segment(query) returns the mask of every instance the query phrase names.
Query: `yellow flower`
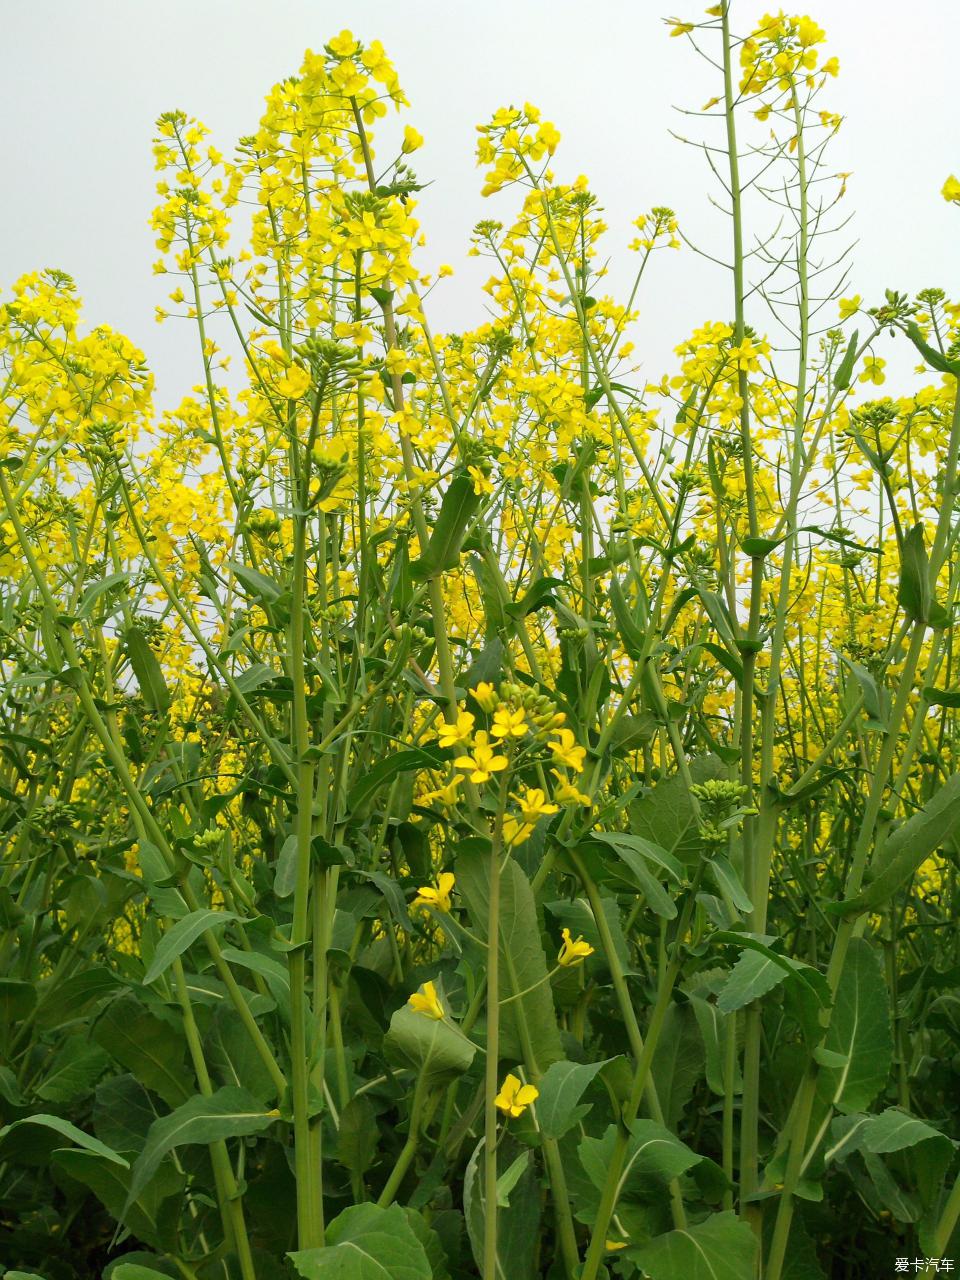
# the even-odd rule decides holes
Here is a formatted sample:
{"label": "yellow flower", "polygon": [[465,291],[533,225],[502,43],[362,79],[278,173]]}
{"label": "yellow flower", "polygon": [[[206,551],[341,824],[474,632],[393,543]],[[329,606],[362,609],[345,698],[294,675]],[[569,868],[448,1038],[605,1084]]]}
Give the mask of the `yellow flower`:
{"label": "yellow flower", "polygon": [[486,473],[478,467],[472,465],[467,468],[473,482],[474,494],[481,496],[486,493],[493,493],[495,486]]}
{"label": "yellow flower", "polygon": [[684,35],[695,29],[695,24],[687,22],[683,22],[675,18],[665,20],[674,24],[669,34],[673,38]]}
{"label": "yellow flower", "polygon": [[579,773],[583,771],[583,763],[586,753],[586,749],[577,745],[574,733],[568,729],[558,729],[554,731],[558,736],[558,740],[552,741],[548,744],[555,760]]}
{"label": "yellow flower", "polygon": [[445,1015],[438,996],[434,983],[430,981],[422,985],[419,991],[409,997],[408,1003],[413,1010],[435,1020],[442,1020]]}
{"label": "yellow flower", "polygon": [[580,936],[573,940],[569,928],[564,928],[562,932],[563,942],[557,960],[558,965],[565,967],[572,967],[579,964],[589,956],[593,954],[595,949]]}
{"label": "yellow flower", "polygon": [[432,906],[447,914],[451,908],[451,895],[455,882],[455,877],[453,873],[445,872],[438,877],[437,887],[425,886],[419,888],[413,905],[423,907]]}
{"label": "yellow flower", "polygon": [[301,367],[294,365],[289,368],[276,384],[277,390],[281,395],[289,399],[298,399],[310,388],[312,380],[310,373]]}
{"label": "yellow flower", "polygon": [[862,300],[861,295],[857,294],[849,298],[841,298],[839,301],[839,315],[841,320],[845,320],[858,311]]}
{"label": "yellow flower", "polygon": [[539,1091],[535,1086],[522,1084],[520,1080],[512,1074],[507,1074],[500,1091],[495,1100],[496,1106],[510,1116],[519,1117],[528,1106],[536,1100],[539,1095]]}
{"label": "yellow flower", "polygon": [[576,804],[590,806],[592,802],[590,796],[578,790],[576,786],[567,780],[558,770],[552,768],[551,772],[558,781],[558,785],[554,788],[554,798],[560,805],[569,805]]}
{"label": "yellow flower", "polygon": [[540,817],[558,812],[558,806],[548,802],[544,790],[537,788],[525,788],[522,796],[516,795],[512,797],[519,804],[522,818],[527,823],[536,823]]}
{"label": "yellow flower", "polygon": [[494,716],[494,720],[491,732],[492,736],[499,739],[507,737],[522,737],[527,733],[526,714],[523,708],[512,712],[507,706],[497,708]]}
{"label": "yellow flower", "polygon": [[497,693],[493,685],[487,682],[479,682],[471,692],[474,699],[483,711],[487,713],[493,712],[497,708],[499,700]]}
{"label": "yellow flower", "polygon": [[405,128],[402,149],[403,154],[408,154],[420,148],[423,144],[424,139],[420,133],[409,124]]}
{"label": "yellow flower", "polygon": [[503,819],[503,836],[507,846],[512,847],[527,840],[534,831],[534,825],[522,822],[517,816],[508,814]]}
{"label": "yellow flower", "polygon": [[859,378],[860,383],[870,382],[879,386],[886,380],[883,371],[886,361],[880,357],[867,356],[864,360],[864,368]]}
{"label": "yellow flower", "polygon": [[476,733],[473,744],[473,754],[459,757],[454,761],[455,767],[470,770],[470,780],[476,784],[489,780],[493,773],[501,771],[508,767],[507,757],[496,754],[495,748],[490,745],[489,736],[486,731],[481,730]]}
{"label": "yellow flower", "polygon": [[463,780],[463,775],[457,774],[446,784],[442,787],[424,794],[418,797],[418,803],[424,805],[437,801],[444,807],[452,807],[457,803],[460,784]]}
{"label": "yellow flower", "polygon": [[468,739],[473,729],[475,718],[470,712],[459,711],[455,723],[442,723],[438,729],[439,745],[444,748],[455,746]]}
{"label": "yellow flower", "polygon": [[956,176],[952,175],[947,178],[944,184],[941,193],[944,199],[950,202],[960,203],[960,181]]}

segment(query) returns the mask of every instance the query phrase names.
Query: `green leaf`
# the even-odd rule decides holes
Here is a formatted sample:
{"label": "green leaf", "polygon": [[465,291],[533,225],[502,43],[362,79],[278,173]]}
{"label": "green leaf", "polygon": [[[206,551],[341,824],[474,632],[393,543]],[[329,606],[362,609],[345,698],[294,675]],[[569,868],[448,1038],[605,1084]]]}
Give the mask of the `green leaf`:
{"label": "green leaf", "polygon": [[169,1114],[160,1118],[151,1125],[144,1147],[133,1167],[126,1206],[130,1207],[151,1180],[166,1155],[180,1145],[207,1144],[220,1139],[256,1134],[268,1128],[280,1116],[278,1111],[265,1112],[255,1098],[244,1089],[230,1086],[219,1089],[209,1097],[195,1096]]}
{"label": "green leaf", "polygon": [[74,1020],[81,1016],[95,1003],[113,992],[122,984],[115,973],[103,966],[93,966],[61,980],[56,980],[54,985],[41,987],[39,994],[36,1021],[39,1027],[49,1029],[58,1026],[65,1021]]}
{"label": "green leaf", "polygon": [[416,1011],[408,1003],[395,1011],[391,1018],[389,1030],[384,1038],[384,1050],[402,1064],[412,1066],[418,1075],[432,1082],[447,1081],[467,1071],[470,1067],[477,1049],[462,1033],[447,1022]]}
{"label": "green leaf", "polygon": [[221,928],[228,923],[239,918],[235,913],[209,909],[201,909],[191,913],[179,920],[163,935],[143,980],[145,985],[151,984],[206,931]]}
{"label": "green leaf", "polygon": [[626,652],[633,659],[642,658],[645,642],[645,634],[636,621],[632,610],[628,603],[618,578],[614,573],[609,582],[608,592],[621,641]]}
{"label": "green leaf", "polygon": [[34,1092],[45,1101],[56,1103],[68,1101],[88,1091],[105,1069],[109,1061],[109,1056],[100,1046],[89,1044],[78,1035],[67,1040],[54,1059],[49,1070]]}
{"label": "green leaf", "polygon": [[727,859],[721,855],[716,855],[710,860],[709,869],[722,894],[726,894],[740,913],[746,913],[752,911],[752,903],[736,871]]}
{"label": "green leaf", "polygon": [[92,614],[98,601],[106,594],[122,585],[128,584],[132,576],[131,572],[121,571],[107,576],[89,585],[85,590],[81,598],[77,611],[77,617],[83,619],[89,618]]}
{"label": "green leaf", "polygon": [[365,1094],[352,1097],[341,1112],[336,1145],[337,1161],[348,1170],[361,1177],[370,1169],[376,1158],[379,1140],[379,1129],[374,1108]]}
{"label": "green leaf", "polygon": [[536,1102],[536,1116],[542,1135],[547,1138],[559,1139],[590,1110],[590,1104],[580,1104],[581,1097],[600,1070],[613,1058],[584,1065],[563,1060],[553,1063],[539,1080],[539,1096]]}
{"label": "green leaf", "polygon": [[[501,1000],[517,997],[501,1007],[500,1057],[524,1061],[524,1043],[528,1035],[540,1072],[563,1057],[552,994],[547,978],[547,967],[542,946],[536,905],[530,884],[520,867],[511,859],[502,870],[500,878],[499,947]],[[465,850],[458,855],[455,865],[458,890],[469,913],[474,933],[486,943],[489,900],[489,854],[478,850]],[[522,1014],[524,1029],[522,1034],[518,1013]]]}
{"label": "green leaf", "polygon": [[723,1013],[730,1013],[740,1009],[760,998],[784,980],[790,969],[766,955],[751,949],[742,952],[718,998],[717,1007]]}
{"label": "green leaf", "polygon": [[116,1061],[126,1068],[146,1087],[158,1095],[171,1107],[177,1106],[189,1096],[189,1089],[185,1083],[190,1077],[184,1057],[184,1048],[172,1026],[150,1013],[134,996],[126,996],[111,1003],[93,1029],[92,1036]]}
{"label": "green leaf", "polygon": [[714,1215],[695,1225],[660,1236],[647,1244],[627,1251],[628,1256],[639,1265],[651,1280],[753,1280],[756,1272],[758,1242],[749,1225],[739,1220],[735,1213],[728,1211]]}
{"label": "green leaf", "polygon": [[170,706],[170,695],[158,660],[141,629],[135,626],[129,628],[123,633],[124,647],[143,699],[147,707],[164,715]]}
{"label": "green leaf", "polygon": [[[830,989],[825,977],[818,969],[774,951],[768,944],[775,939],[764,936],[719,929],[714,935],[715,941],[735,944],[744,948],[744,954],[755,953],[780,970],[780,977],[773,977],[768,968],[760,966],[754,962],[741,966],[739,961],[720,995],[718,1006],[723,1013],[744,1006],[737,1002],[745,996],[744,1004],[758,998],[788,976],[794,976],[802,983],[820,1008],[827,1008],[830,1004]],[[738,976],[734,982],[733,973]]]}
{"label": "green leaf", "polygon": [[169,1280],[167,1273],[156,1270],[138,1263],[121,1262],[110,1271],[110,1280]]}
{"label": "green leaf", "polygon": [[0,1021],[7,1022],[19,1021],[27,1017],[37,1003],[37,991],[36,984],[10,978],[0,978]]}
{"label": "green leaf", "polygon": [[646,864],[645,858],[664,870],[679,883],[682,877],[682,868],[669,853],[648,841],[626,833],[608,832],[592,832],[585,844],[601,844],[615,851],[619,859],[618,863],[603,862],[609,873],[643,894],[651,911],[664,919],[674,919],[677,914],[676,905]]}
{"label": "green leaf", "polygon": [[288,897],[293,893],[296,884],[298,839],[297,835],[291,834],[283,843],[275,865],[275,869],[273,889],[276,896],[281,899]]}
{"label": "green leaf", "polygon": [[960,828],[960,774],[953,774],[923,807],[889,835],[879,855],[867,870],[865,888],[854,898],[828,905],[824,908],[834,914],[845,915],[875,910],[889,900],[929,856]]}
{"label": "green leaf", "polygon": [[843,1057],[844,1065],[839,1067],[821,1066],[819,1089],[841,1111],[847,1113],[864,1110],[884,1087],[889,1075],[893,1049],[889,1013],[889,1000],[880,956],[873,946],[863,938],[854,937],[850,941],[835,998],[833,1014],[824,1042],[824,1048]]}
{"label": "green leaf", "polygon": [[785,541],[786,535],[778,538],[747,537],[741,541],[742,550],[752,558],[763,559]]}
{"label": "green leaf", "polygon": [[274,579],[256,569],[236,561],[228,561],[226,565],[243,587],[249,596],[262,606],[268,606],[274,604],[281,595],[281,587]]}
{"label": "green leaf", "polygon": [[651,1073],[656,1085],[665,1123],[669,1129],[677,1129],[684,1110],[705,1070],[705,1055],[695,1016],[690,1006],[673,1003],[667,1008],[651,1065]]}
{"label": "green leaf", "polygon": [[129,1167],[128,1162],[120,1155],[94,1137],[88,1135],[68,1121],[60,1117],[43,1113],[31,1115],[0,1128],[0,1150],[6,1149],[8,1154],[10,1149],[6,1140],[10,1134],[26,1126],[37,1126],[51,1131],[67,1139],[67,1141],[99,1155],[124,1168]]}
{"label": "green leaf", "polygon": [[833,383],[835,389],[840,391],[845,390],[849,387],[858,348],[858,330],[854,330],[840,364],[834,374]]}
{"label": "green leaf", "polygon": [[882,730],[886,730],[886,717],[881,704],[880,693],[873,675],[865,667],[841,654],[840,659],[851,671],[858,683],[862,692],[864,708],[868,716],[868,727]]}
{"label": "green leaf", "polygon": [[53,1159],[68,1175],[90,1189],[114,1218],[124,1224],[140,1241],[162,1249],[168,1236],[173,1244],[179,1200],[172,1199],[183,1189],[185,1177],[172,1166],[162,1167],[125,1212],[130,1179],[129,1171],[93,1152],[75,1149],[57,1151]]}
{"label": "green leaf", "polygon": [[904,537],[901,552],[901,573],[898,594],[898,602],[910,619],[920,622],[927,622],[930,614],[931,598],[928,561],[924,541],[923,524],[916,524]]}
{"label": "green leaf", "polygon": [[326,1229],[324,1247],[297,1251],[288,1254],[299,1276],[306,1280],[431,1280],[432,1270],[424,1247],[413,1230],[403,1209],[396,1204],[386,1208],[368,1203],[346,1208]]}
{"label": "green leaf", "polygon": [[458,475],[452,480],[445,493],[426,550],[411,567],[411,575],[417,579],[429,579],[458,566],[461,548],[468,523],[480,505],[481,496],[475,492],[473,481],[468,475]]}
{"label": "green leaf", "polygon": [[[529,1280],[536,1272],[535,1261],[539,1244],[540,1198],[534,1163],[529,1161],[511,1191],[509,1209],[500,1208],[497,1214],[497,1255],[496,1280]],[[483,1155],[484,1143],[482,1138],[472,1153],[465,1172],[463,1187],[463,1202],[468,1236],[478,1268],[482,1266],[484,1227],[486,1212],[483,1170]],[[498,1166],[505,1169],[511,1168],[519,1152],[518,1143],[502,1138],[498,1145]]]}
{"label": "green leaf", "polygon": [[[701,856],[701,843],[697,834],[697,821],[685,781],[678,773],[656,783],[648,793],[640,797],[629,806],[630,831],[662,848],[684,863],[696,862]],[[714,754],[691,758],[689,765],[690,776],[694,783],[701,783],[712,778],[726,778],[728,774],[727,766]]]}
{"label": "green leaf", "polygon": [[[625,1199],[644,1199],[662,1195],[663,1184],[681,1175],[702,1159],[664,1126],[654,1121],[640,1119],[632,1122],[620,1185],[620,1196]],[[605,1185],[616,1140],[616,1126],[610,1124],[601,1138],[586,1137],[577,1148],[581,1164],[595,1187],[602,1190]]]}
{"label": "green leaf", "polygon": [[907,321],[904,325],[904,329],[910,339],[923,357],[927,364],[939,372],[952,374],[960,379],[960,360],[948,358],[924,340],[918,325],[913,321]]}
{"label": "green leaf", "polygon": [[941,690],[931,686],[925,686],[922,691],[924,698],[929,705],[938,705],[950,708],[960,708],[960,689],[946,690]]}
{"label": "green leaf", "polygon": [[423,769],[442,769],[446,766],[447,754],[434,749],[414,748],[393,753],[365,772],[349,791],[347,799],[347,808],[350,815],[357,816],[379,788],[403,773]]}

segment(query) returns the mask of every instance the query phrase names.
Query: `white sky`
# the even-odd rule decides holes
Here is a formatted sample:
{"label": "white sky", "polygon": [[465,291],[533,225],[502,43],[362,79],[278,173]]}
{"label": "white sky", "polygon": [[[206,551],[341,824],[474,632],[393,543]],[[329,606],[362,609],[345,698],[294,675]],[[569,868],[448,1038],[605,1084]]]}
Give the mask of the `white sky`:
{"label": "white sky", "polygon": [[[475,125],[505,103],[535,102],[564,135],[554,163],[559,181],[587,173],[611,227],[606,251],[627,271],[631,219],[655,203],[673,207],[684,230],[712,251],[725,248],[726,223],[706,199],[718,192],[700,154],[669,137],[668,129],[695,130],[672,106],[696,109],[721,90],[716,73],[661,23],[667,13],[695,20],[709,1],[665,0],[488,0],[475,4],[431,0],[82,0],[0,0],[1,151],[6,179],[0,207],[0,290],[25,271],[53,265],[73,274],[85,299],[87,322],[109,322],[143,347],[158,378],[158,403],[172,406],[200,379],[189,321],[156,325],[153,312],[172,285],[150,271],[157,255],[148,223],[155,200],[151,150],[154,118],[163,110],[180,107],[212,128],[212,142],[229,155],[237,135],[254,132],[270,84],[298,70],[304,48],[319,46],[346,25],[364,40],[382,39],[412,104],[404,115],[427,139],[414,159],[421,180],[433,179],[417,210],[429,242],[420,259],[424,271],[448,261],[457,272],[433,293],[428,309],[434,330],[467,328],[483,319],[485,264],[465,257],[470,230],[481,217],[509,221],[520,200],[517,191],[484,201],[474,160]],[[810,15],[828,30],[828,51],[841,59],[841,78],[828,84],[821,104],[847,117],[832,150],[834,169],[853,171],[842,211],[856,214],[847,238],[857,237],[850,287],[872,305],[887,286],[912,291],[935,283],[960,296],[959,212],[938,194],[948,173],[960,173],[960,134],[956,112],[956,51],[960,44],[960,3],[948,0],[811,0]],[[673,369],[672,349],[697,323],[730,317],[728,275],[687,250],[660,256],[640,298],[639,350],[646,379]],[[901,345],[879,349],[894,375],[879,394],[905,392],[914,357]],[[734,27],[744,31],[767,7],[744,0],[734,4]],[[747,320],[767,329],[768,314],[759,306]]]}

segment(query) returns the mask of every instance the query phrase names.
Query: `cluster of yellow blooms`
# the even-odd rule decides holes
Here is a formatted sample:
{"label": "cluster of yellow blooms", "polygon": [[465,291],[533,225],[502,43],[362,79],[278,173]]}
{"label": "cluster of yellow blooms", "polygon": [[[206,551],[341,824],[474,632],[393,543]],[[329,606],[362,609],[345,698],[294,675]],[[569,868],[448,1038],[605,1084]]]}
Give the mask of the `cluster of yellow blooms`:
{"label": "cluster of yellow blooms", "polygon": [[[932,526],[937,510],[936,474],[952,392],[945,379],[873,407],[883,419],[873,443],[851,393],[828,390],[846,337],[831,329],[797,412],[796,389],[774,373],[768,338],[708,320],[678,346],[677,372],[618,401],[635,311],[603,293],[602,214],[585,178],[558,185],[549,168],[560,136],[532,104],[500,109],[478,131],[485,195],[519,184],[524,194],[513,223],[480,222],[471,250],[490,260],[489,320],[465,334],[432,334],[420,304],[435,280],[417,266],[416,176],[407,163],[423,140],[410,125],[397,136],[393,162],[376,161],[371,127],[407,101],[383,48],[343,31],[270,92],[259,128],[225,161],[200,123],[174,111],[158,121],[157,273],[176,276],[169,303],[198,326],[204,380],[177,410],[153,421],[153,381],[140,351],[104,324],[82,333],[76,286],[58,271],[22,277],[0,310],[4,453],[19,460],[15,496],[43,567],[71,564],[81,546],[110,571],[143,577],[145,606],[175,588],[182,608],[163,609],[157,655],[174,700],[170,715],[187,740],[211,745],[211,793],[228,793],[242,751],[198,730],[198,708],[213,691],[201,639],[239,671],[276,627],[262,593],[237,612],[237,559],[268,579],[282,580],[292,548],[292,439],[310,443],[308,501],[324,551],[306,569],[310,615],[341,680],[349,673],[337,646],[359,619],[357,601],[383,573],[405,582],[427,539],[452,466],[469,478],[495,545],[479,539],[436,581],[437,605],[455,645],[479,651],[493,616],[515,650],[512,672],[548,688],[562,676],[598,705],[586,654],[602,640],[610,678],[629,682],[635,661],[611,620],[610,587],[622,564],[633,573],[625,608],[645,610],[641,581],[655,579],[663,551],[690,537],[687,564],[703,589],[723,586],[732,613],[750,567],[731,551],[748,536],[782,540],[783,454],[796,441],[829,475],[808,491],[796,516],[805,527],[827,518],[840,532],[895,505],[898,520]],[[448,767],[421,773],[414,803],[453,811],[473,788],[503,788],[502,840],[521,847],[544,818],[598,804],[597,779],[581,780],[601,720],[576,729],[560,706],[538,704],[525,685],[482,681],[443,723],[416,704],[407,721],[410,738],[453,753]],[[783,641],[789,658],[773,751],[776,770],[801,772],[833,735],[844,711],[818,694],[808,715],[803,679],[836,678],[831,650],[870,665],[887,650],[897,617],[897,529],[883,519],[870,554],[825,540],[806,547]],[[646,711],[682,703],[706,744],[723,742],[738,714],[730,666],[705,647],[704,597],[678,575],[666,582],[657,607],[668,620]],[[766,14],[741,47],[742,93],[763,96],[757,115],[781,109],[800,83],[815,87],[838,66],[818,56],[825,33],[808,18]],[[674,212],[658,206],[635,221],[641,272],[653,252],[679,244]],[[956,343],[960,308],[942,298],[916,318],[929,331],[934,308],[946,348]],[[0,525],[0,573],[18,578],[26,566],[10,520]],[[754,530],[750,530],[740,419],[746,407],[753,421]],[[669,751],[663,733],[635,746],[628,764],[659,769]],[[232,216],[252,205],[249,245],[228,257]],[[224,385],[229,358],[219,343],[232,342],[250,377],[239,392]],[[865,350],[853,388],[884,382],[884,359]],[[559,584],[556,620],[525,593],[549,581]],[[417,898],[449,911],[451,880]],[[109,487],[117,460],[131,477],[122,502]],[[236,799],[217,818],[251,831]],[[863,313],[860,296],[840,300],[841,323]],[[673,654],[694,652],[700,668],[680,675]],[[213,581],[231,601],[221,614],[208,608]],[[108,628],[102,642],[112,663],[120,662],[117,639]],[[55,586],[67,604],[76,586],[64,574]],[[960,203],[960,183],[948,177],[942,195]],[[771,600],[780,550],[769,554]],[[390,642],[404,620],[383,618]],[[770,654],[758,653],[755,668],[763,679]],[[649,461],[658,459],[653,484],[642,481]]]}

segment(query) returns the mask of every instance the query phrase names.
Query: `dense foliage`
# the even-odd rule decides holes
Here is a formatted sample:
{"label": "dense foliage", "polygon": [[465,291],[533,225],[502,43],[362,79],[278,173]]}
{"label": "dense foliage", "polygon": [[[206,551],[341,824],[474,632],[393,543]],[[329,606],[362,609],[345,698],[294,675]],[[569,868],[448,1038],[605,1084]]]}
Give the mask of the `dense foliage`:
{"label": "dense foliage", "polygon": [[[342,32],[269,93],[260,128],[224,160],[199,122],[176,110],[158,120],[157,273],[173,280],[168,311],[196,326],[199,381],[176,411],[155,414],[146,358],[109,325],[85,326],[74,281],[55,269],[20,278],[0,310],[0,677],[0,1050],[0,1262],[47,1280],[200,1280],[650,1277],[790,1280],[892,1274],[896,1257],[960,1258],[957,1134],[960,1087],[957,656],[960,309],[939,291],[844,298],[843,184],[830,168],[832,58],[811,18],[769,15],[745,38],[731,33],[727,0],[696,23],[669,24],[717,65],[717,95],[695,115],[729,220],[730,314],[692,332],[660,384],[639,379],[630,334],[649,261],[685,238],[674,211],[659,206],[636,218],[635,283],[621,301],[606,294],[602,210],[586,179],[554,176],[558,132],[529,104],[501,109],[478,132],[485,191],[508,216],[477,225],[470,252],[490,261],[486,324],[463,334],[432,333],[418,249],[416,131],[390,132],[405,98],[383,47]],[[909,393],[879,393],[891,342],[919,360]]]}

